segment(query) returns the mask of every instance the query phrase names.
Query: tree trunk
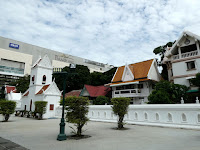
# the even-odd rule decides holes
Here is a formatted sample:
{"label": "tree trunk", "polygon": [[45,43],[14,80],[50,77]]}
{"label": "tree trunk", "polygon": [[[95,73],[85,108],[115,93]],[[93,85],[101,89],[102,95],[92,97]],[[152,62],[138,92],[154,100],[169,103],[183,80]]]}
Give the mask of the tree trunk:
{"label": "tree trunk", "polygon": [[82,127],[84,126],[79,124],[77,128],[77,136],[81,136],[82,132]]}
{"label": "tree trunk", "polygon": [[125,117],[119,117],[118,124],[118,129],[122,129],[123,127],[123,118]]}
{"label": "tree trunk", "polygon": [[10,116],[10,114],[5,114],[5,122],[7,122]]}

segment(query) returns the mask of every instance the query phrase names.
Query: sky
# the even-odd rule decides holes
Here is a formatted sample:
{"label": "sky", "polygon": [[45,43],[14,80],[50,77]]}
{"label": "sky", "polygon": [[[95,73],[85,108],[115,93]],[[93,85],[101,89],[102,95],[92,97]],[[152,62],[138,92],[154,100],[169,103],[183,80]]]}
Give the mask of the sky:
{"label": "sky", "polygon": [[157,57],[153,54],[153,49],[170,41],[176,41],[183,31],[187,30],[200,35],[200,0],[0,0],[0,36],[9,38],[35,45],[58,51],[71,55],[76,56],[95,61],[116,66],[138,62]]}

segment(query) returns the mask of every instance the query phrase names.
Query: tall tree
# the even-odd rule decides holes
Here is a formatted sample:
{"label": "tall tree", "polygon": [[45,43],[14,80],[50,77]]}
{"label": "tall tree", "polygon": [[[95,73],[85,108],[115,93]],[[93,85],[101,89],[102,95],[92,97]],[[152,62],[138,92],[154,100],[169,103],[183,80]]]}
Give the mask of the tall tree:
{"label": "tall tree", "polygon": [[162,66],[162,70],[161,75],[163,78],[163,79],[168,80],[168,73],[166,64],[163,64],[162,61],[164,57],[165,51],[166,53],[166,48],[168,47],[172,47],[173,43],[174,42],[169,42],[165,44],[166,45],[160,46],[158,47],[153,50],[153,52],[155,55],[159,55],[161,58],[159,62],[158,63],[159,66]]}
{"label": "tall tree", "polygon": [[[68,92],[72,90],[76,90],[81,89],[83,88],[84,84],[90,84],[90,72],[87,66],[79,65],[77,65],[75,70],[74,68],[73,72],[68,66],[67,68],[67,66],[63,68],[63,71],[70,73],[67,76],[66,81],[67,79],[66,86],[66,92]],[[62,90],[63,90],[63,83],[64,77],[60,74],[54,74],[53,76],[55,79],[56,84],[57,84],[59,89]],[[72,74],[73,73],[75,74]]]}
{"label": "tall tree", "polygon": [[26,76],[22,77],[18,80],[10,83],[10,85],[16,86],[17,92],[21,92],[24,93],[29,87],[30,79],[30,75],[24,75]]}

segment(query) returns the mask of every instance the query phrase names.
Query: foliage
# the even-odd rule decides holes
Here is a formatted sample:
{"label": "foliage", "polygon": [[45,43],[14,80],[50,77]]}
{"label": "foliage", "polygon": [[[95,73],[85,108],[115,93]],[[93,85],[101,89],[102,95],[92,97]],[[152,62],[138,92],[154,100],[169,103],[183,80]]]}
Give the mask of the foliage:
{"label": "foliage", "polygon": [[5,92],[4,94],[5,88],[5,86],[3,86],[0,91],[0,100],[5,98]]}
{"label": "foliage", "polygon": [[0,103],[0,114],[2,114],[3,115],[5,120],[4,119],[5,122],[8,121],[8,120],[10,116],[10,114],[13,114],[15,110],[16,106],[16,102],[7,100],[1,100]]}
{"label": "foliage", "polygon": [[123,121],[125,114],[127,114],[129,103],[130,105],[130,98],[120,97],[118,98],[113,98],[111,99],[112,105],[113,103],[112,109],[114,113],[114,114],[118,116],[118,129],[122,129],[123,127]]}
{"label": "foliage", "polygon": [[19,93],[20,92],[24,93],[29,87],[30,81],[30,75],[25,75],[24,77],[18,78],[20,79],[10,83],[10,85],[16,86],[17,92]]}
{"label": "foliage", "polygon": [[93,102],[94,105],[105,105],[107,103],[108,105],[109,101],[109,98],[105,96],[98,96]]}
{"label": "foliage", "polygon": [[63,90],[63,80],[66,78],[66,91],[68,92],[74,90],[78,90],[83,88],[84,84],[89,84],[90,82],[90,72],[87,66],[80,65],[76,65],[76,69],[73,70],[73,71],[68,67],[67,66],[63,68],[62,72],[66,72],[70,73],[65,77],[63,75],[59,74],[55,74],[52,76],[56,79],[55,81],[57,85],[60,90]]}
{"label": "foliage", "polygon": [[191,79],[192,84],[198,87],[200,92],[200,73],[197,73],[195,78]]}
{"label": "foliage", "polygon": [[[184,85],[174,84],[168,81],[161,81],[156,84],[155,89],[148,98],[151,104],[156,103],[157,105],[160,101],[162,105],[164,103],[166,104],[167,103],[180,103],[181,98],[182,96],[185,100],[186,98],[186,91],[188,91],[188,87],[187,87]],[[152,95],[155,95],[153,94],[161,95],[166,95],[164,96],[163,96],[163,100],[161,100],[160,100],[157,102],[155,101],[159,99]],[[168,96],[169,100],[169,102],[168,99],[166,99],[166,96]],[[165,103],[164,101],[165,99],[166,100],[167,100]],[[154,101],[153,98],[156,98]],[[161,99],[162,99],[162,97],[160,97]]]}
{"label": "foliage", "polygon": [[66,111],[67,109],[66,120],[67,122],[75,124],[76,128],[77,128],[76,135],[77,136],[81,136],[82,132],[82,128],[87,122],[89,120],[86,115],[87,115],[87,114],[89,110],[89,106],[88,108],[89,102],[89,101],[87,97],[78,97],[72,96],[74,97],[70,96],[72,97],[67,97],[66,100],[66,106],[67,104]]}
{"label": "foliage", "polygon": [[43,118],[43,114],[47,113],[46,112],[46,107],[48,102],[46,101],[36,101],[34,102],[35,106],[35,112],[38,113],[39,113],[39,119],[41,120]]}
{"label": "foliage", "polygon": [[149,104],[169,104],[173,102],[169,99],[169,95],[166,91],[160,90],[153,90],[155,91],[151,91],[153,92],[148,96]]}
{"label": "foliage", "polygon": [[89,75],[91,75],[91,79],[90,84],[94,86],[97,86],[106,84],[110,82],[111,82],[112,79],[114,75],[117,68],[115,67],[103,73],[97,72],[93,72]]}
{"label": "foliage", "polygon": [[162,64],[162,61],[164,57],[165,52],[167,47],[172,47],[173,43],[174,42],[169,42],[165,44],[166,45],[160,46],[158,47],[153,50],[153,52],[155,55],[159,55],[161,58],[159,62],[158,63],[159,66],[162,66],[162,70],[161,75],[163,78],[163,79],[168,80],[168,75],[167,66],[164,64]]}

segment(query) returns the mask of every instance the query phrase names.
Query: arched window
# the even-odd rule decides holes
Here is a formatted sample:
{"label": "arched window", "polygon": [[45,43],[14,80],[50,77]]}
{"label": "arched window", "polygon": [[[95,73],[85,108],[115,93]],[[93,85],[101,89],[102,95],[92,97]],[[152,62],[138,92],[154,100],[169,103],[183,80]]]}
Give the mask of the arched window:
{"label": "arched window", "polygon": [[106,118],[106,112],[104,112],[104,118]]}
{"label": "arched window", "polygon": [[159,121],[159,116],[157,112],[156,115],[156,121]]}
{"label": "arched window", "polygon": [[138,115],[139,114],[135,113],[135,120],[138,120]]}
{"label": "arched window", "polygon": [[182,116],[182,121],[185,122],[187,121],[186,115],[183,113]]}
{"label": "arched window", "polygon": [[172,116],[169,112],[168,114],[168,121],[171,122],[172,122]]}
{"label": "arched window", "polygon": [[34,85],[35,76],[34,74],[32,77],[32,82]]}
{"label": "arched window", "polygon": [[200,114],[198,114],[198,123],[200,123]]}
{"label": "arched window", "polygon": [[46,82],[46,76],[44,74],[43,77],[42,84],[45,84]]}
{"label": "arched window", "polygon": [[145,120],[149,120],[148,119],[147,113],[143,114],[145,115]]}

